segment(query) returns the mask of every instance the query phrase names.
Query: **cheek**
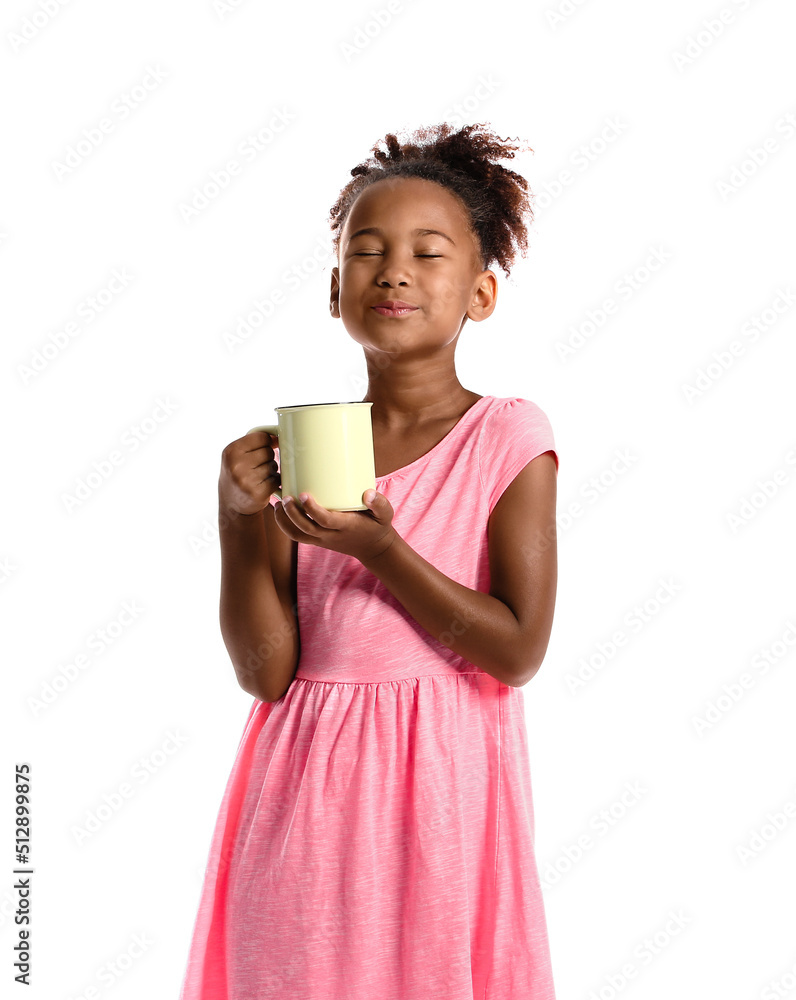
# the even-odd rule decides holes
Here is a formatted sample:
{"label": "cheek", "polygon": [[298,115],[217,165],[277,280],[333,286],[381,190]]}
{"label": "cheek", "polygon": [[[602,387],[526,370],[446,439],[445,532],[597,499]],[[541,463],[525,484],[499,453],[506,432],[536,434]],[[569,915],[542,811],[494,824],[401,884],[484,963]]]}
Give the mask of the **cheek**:
{"label": "cheek", "polygon": [[462,288],[458,283],[446,279],[440,283],[435,290],[434,299],[432,305],[432,317],[450,311],[451,308],[458,308],[462,301]]}
{"label": "cheek", "polygon": [[339,293],[339,299],[340,303],[346,305],[349,309],[358,305],[368,290],[369,286],[367,280],[361,275],[352,275],[341,287]]}

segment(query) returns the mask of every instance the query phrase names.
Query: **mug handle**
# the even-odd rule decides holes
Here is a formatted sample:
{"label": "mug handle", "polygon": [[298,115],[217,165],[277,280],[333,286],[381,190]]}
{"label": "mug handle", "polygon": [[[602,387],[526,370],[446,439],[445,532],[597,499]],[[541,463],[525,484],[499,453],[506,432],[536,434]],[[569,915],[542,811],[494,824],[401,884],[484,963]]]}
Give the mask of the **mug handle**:
{"label": "mug handle", "polygon": [[[278,425],[262,425],[251,428],[246,434],[256,431],[264,431],[278,438],[279,436],[279,429]],[[282,491],[281,487],[277,487],[272,491],[277,495],[280,500],[282,500]]]}

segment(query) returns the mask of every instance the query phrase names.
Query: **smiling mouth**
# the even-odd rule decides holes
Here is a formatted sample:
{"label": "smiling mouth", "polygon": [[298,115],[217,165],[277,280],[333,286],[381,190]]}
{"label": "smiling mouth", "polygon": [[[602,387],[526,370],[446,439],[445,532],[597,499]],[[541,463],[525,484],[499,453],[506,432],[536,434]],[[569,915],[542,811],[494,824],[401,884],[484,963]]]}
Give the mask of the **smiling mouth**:
{"label": "smiling mouth", "polygon": [[417,311],[417,307],[397,307],[393,308],[378,306],[373,306],[373,310],[380,315],[388,317],[394,317],[403,316]]}

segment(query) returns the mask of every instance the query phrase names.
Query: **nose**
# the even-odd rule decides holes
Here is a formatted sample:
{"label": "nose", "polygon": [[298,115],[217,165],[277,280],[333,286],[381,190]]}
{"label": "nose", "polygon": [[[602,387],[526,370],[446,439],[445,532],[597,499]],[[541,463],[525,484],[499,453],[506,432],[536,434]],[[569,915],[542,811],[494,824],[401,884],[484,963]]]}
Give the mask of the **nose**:
{"label": "nose", "polygon": [[381,266],[378,270],[376,281],[379,286],[392,285],[405,285],[411,281],[411,270],[407,260],[401,255],[393,253],[384,253]]}

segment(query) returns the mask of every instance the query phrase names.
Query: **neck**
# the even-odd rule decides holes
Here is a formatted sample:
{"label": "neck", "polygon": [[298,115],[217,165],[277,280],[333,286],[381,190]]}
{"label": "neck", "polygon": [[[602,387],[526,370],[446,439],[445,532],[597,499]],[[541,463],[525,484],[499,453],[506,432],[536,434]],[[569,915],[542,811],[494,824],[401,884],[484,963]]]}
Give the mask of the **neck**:
{"label": "neck", "polygon": [[412,379],[388,379],[383,371],[377,378],[371,374],[363,402],[372,402],[371,414],[373,423],[388,431],[400,429],[433,421],[437,419],[448,419],[451,412],[472,403],[478,394],[463,388],[454,371],[443,377],[427,377]]}

